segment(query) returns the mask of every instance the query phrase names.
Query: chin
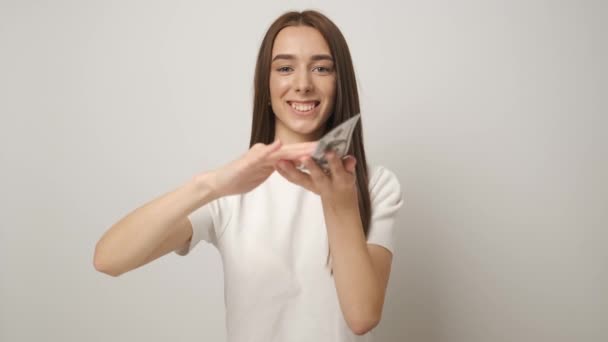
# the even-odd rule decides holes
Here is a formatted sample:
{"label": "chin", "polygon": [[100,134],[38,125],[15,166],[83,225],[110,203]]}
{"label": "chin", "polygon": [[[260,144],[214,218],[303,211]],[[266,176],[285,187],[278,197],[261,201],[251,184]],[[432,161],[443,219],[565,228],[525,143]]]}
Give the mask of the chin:
{"label": "chin", "polygon": [[314,122],[297,122],[291,121],[281,120],[283,128],[287,130],[302,136],[315,136],[315,133],[318,131],[319,127],[318,123]]}
{"label": "chin", "polygon": [[290,131],[291,129],[292,131],[302,135],[313,135],[317,130],[318,132],[318,127],[317,125],[313,126],[307,125],[303,127],[289,127]]}

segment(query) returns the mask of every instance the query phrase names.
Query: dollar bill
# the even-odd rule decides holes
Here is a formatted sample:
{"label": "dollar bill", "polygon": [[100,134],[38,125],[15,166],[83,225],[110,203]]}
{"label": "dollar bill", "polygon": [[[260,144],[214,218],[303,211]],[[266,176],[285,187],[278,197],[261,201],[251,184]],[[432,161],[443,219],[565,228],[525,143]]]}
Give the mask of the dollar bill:
{"label": "dollar bill", "polygon": [[[319,141],[317,147],[311,156],[311,157],[325,172],[329,172],[329,166],[324,154],[331,150],[335,151],[337,157],[341,158],[345,157],[349,149],[352,140],[352,136],[356,126],[360,118],[360,114],[357,114],[334,128],[323,136]],[[310,173],[304,166],[300,165],[298,169],[306,173]]]}

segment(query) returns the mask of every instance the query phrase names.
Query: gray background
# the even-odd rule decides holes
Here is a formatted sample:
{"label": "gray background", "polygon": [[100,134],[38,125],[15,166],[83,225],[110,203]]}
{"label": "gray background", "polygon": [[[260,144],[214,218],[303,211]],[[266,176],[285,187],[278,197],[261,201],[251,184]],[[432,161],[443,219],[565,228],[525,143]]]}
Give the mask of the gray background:
{"label": "gray background", "polygon": [[319,8],[339,25],[349,42],[359,81],[366,147],[372,164],[382,164],[396,172],[403,185],[406,203],[398,219],[397,247],[383,320],[377,330],[381,341],[461,342],[512,341],[608,341],[607,164],[607,4],[602,1],[376,1],[254,1],[249,2],[155,1],[0,1],[0,202],[0,341],[220,341],[224,339],[223,277],[219,253],[209,245],[200,245],[186,259],[172,254],[115,279],[93,270],[94,245],[104,231],[132,209],[184,183],[194,174],[219,166],[243,153],[249,140],[253,70],[258,47],[268,24],[287,9]]}

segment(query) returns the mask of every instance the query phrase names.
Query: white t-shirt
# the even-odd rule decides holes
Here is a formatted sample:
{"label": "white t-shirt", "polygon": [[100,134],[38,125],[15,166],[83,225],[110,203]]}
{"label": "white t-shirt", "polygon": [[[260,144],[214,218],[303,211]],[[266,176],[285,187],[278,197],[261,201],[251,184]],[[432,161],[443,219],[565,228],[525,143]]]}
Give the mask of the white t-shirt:
{"label": "white t-shirt", "polygon": [[[189,217],[193,227],[193,235],[190,243],[175,252],[180,255],[186,255],[199,241],[204,240],[218,248],[223,262],[227,337],[227,342],[321,342],[372,341],[373,330],[362,336],[355,335],[348,327],[340,308],[334,281],[326,264],[328,252],[328,240],[320,196],[290,182],[275,171],[264,183],[248,193],[219,198],[196,210]],[[371,198],[372,216],[367,241],[384,247],[394,253],[393,224],[397,211],[403,205],[400,184],[396,176],[386,168],[380,166],[371,169],[369,190]]]}

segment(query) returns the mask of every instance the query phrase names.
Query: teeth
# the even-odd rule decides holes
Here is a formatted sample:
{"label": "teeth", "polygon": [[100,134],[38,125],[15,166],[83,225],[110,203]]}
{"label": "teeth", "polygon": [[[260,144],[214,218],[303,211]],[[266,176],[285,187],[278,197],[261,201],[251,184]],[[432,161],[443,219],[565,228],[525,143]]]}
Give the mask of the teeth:
{"label": "teeth", "polygon": [[315,106],[315,103],[305,104],[300,104],[294,103],[292,102],[291,104],[292,108],[293,108],[298,111],[304,112],[312,110]]}

